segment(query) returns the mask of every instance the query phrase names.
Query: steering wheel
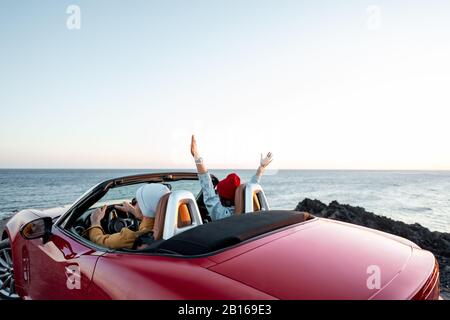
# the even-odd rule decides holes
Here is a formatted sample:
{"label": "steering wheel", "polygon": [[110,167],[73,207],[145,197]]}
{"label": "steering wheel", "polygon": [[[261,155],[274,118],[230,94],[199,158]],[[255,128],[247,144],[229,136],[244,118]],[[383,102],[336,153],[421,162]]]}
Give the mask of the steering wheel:
{"label": "steering wheel", "polygon": [[108,233],[111,234],[119,232],[124,228],[128,228],[133,231],[138,231],[139,222],[133,214],[126,213],[119,210],[117,210],[113,207],[109,207],[106,211],[105,217],[102,220],[102,225],[104,225]]}
{"label": "steering wheel", "polygon": [[[139,227],[139,222],[134,215],[123,212],[114,208],[114,206],[109,206],[106,210],[105,215],[100,222],[103,229],[109,234],[120,232],[124,228],[128,228],[133,231],[137,231]],[[78,230],[76,231],[80,234],[87,228],[91,225],[90,218],[91,214],[86,216],[83,227],[77,225]]]}

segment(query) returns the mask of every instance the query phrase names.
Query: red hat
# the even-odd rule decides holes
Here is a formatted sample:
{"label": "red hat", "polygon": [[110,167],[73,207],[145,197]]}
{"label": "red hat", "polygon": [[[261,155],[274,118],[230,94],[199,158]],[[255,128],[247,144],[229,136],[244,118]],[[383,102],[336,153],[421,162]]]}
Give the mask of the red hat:
{"label": "red hat", "polygon": [[237,188],[240,184],[240,179],[238,175],[234,173],[230,173],[226,178],[222,180],[218,183],[216,188],[219,195],[220,196],[225,199],[230,200],[234,200],[235,196],[235,192]]}

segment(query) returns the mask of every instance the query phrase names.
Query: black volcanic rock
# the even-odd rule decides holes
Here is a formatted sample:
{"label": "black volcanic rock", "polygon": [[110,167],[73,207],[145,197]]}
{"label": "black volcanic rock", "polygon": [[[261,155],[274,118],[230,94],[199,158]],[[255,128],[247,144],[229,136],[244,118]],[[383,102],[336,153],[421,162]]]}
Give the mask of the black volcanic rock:
{"label": "black volcanic rock", "polygon": [[440,267],[441,295],[450,300],[450,234],[436,231],[433,232],[417,223],[413,224],[408,224],[398,221],[366,211],[364,208],[341,204],[336,201],[332,201],[329,205],[327,205],[318,200],[312,200],[307,198],[297,204],[299,205],[294,210],[308,212],[318,217],[333,219],[358,225],[367,227],[389,233],[405,238],[415,243],[422,248],[431,251],[436,257],[439,263]]}

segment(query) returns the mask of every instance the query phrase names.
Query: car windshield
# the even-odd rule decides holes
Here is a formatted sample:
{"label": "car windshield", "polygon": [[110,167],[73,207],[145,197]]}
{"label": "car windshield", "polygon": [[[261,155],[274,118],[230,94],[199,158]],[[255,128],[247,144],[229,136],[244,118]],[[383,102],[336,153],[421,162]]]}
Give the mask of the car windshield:
{"label": "car windshield", "polygon": [[[90,207],[90,209],[100,207],[104,205],[109,205],[122,203],[124,201],[131,201],[135,196],[137,190],[146,183],[137,184],[125,186],[121,186],[114,188],[110,189],[100,200]],[[180,190],[184,190],[189,191],[195,196],[199,193],[201,189],[200,185],[198,181],[181,180],[168,183],[164,183],[173,191]]]}

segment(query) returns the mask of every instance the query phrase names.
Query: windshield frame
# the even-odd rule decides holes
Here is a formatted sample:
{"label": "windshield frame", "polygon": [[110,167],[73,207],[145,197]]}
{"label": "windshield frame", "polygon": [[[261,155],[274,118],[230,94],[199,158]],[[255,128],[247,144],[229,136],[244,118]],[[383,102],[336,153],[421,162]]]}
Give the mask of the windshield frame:
{"label": "windshield frame", "polygon": [[[186,180],[195,181],[199,180],[197,172],[166,172],[162,173],[154,173],[126,176],[110,179],[102,182],[93,187],[76,201],[54,224],[65,231],[67,228],[77,217],[81,215],[97,202],[104,197],[109,190],[120,187],[144,183],[164,183]],[[212,179],[214,184],[217,184],[218,178],[211,174]]]}

